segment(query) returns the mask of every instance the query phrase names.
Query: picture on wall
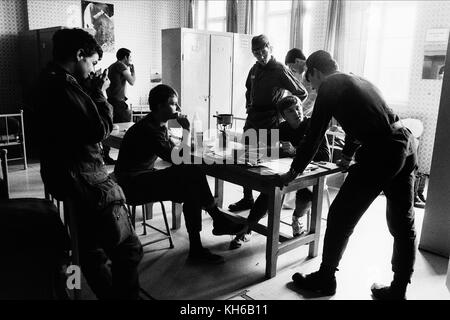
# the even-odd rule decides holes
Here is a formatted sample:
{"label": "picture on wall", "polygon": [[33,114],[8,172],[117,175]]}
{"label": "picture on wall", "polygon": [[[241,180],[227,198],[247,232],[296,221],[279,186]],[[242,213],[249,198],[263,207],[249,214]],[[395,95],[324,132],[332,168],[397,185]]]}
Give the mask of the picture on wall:
{"label": "picture on wall", "polygon": [[89,28],[95,30],[95,38],[99,44],[102,48],[104,52],[115,52],[114,24],[114,5],[105,3],[86,1],[82,1],[82,18],[83,28]]}

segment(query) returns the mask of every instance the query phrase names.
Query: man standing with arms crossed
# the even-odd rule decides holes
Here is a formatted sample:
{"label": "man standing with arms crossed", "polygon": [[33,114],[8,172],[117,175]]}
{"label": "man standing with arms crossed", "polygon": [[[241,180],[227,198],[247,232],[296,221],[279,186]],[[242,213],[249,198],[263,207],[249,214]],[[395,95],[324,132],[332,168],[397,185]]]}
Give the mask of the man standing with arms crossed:
{"label": "man standing with arms crossed", "polygon": [[[276,105],[283,97],[286,89],[302,101],[306,99],[307,95],[306,90],[286,66],[276,60],[272,55],[272,48],[267,37],[262,34],[252,38],[252,52],[257,61],[250,70],[246,82],[246,100],[247,118],[244,127],[244,132],[250,129],[254,129],[258,132],[259,129],[268,129],[268,146],[270,143],[270,129],[278,128],[280,118]],[[229,211],[234,212],[250,209],[253,205],[254,201],[251,189],[244,188],[244,198],[229,206]]]}
{"label": "man standing with arms crossed", "polygon": [[[129,122],[132,121],[132,111],[126,102],[128,100],[126,96],[126,83],[133,86],[136,80],[134,65],[132,63],[132,55],[130,50],[126,48],[122,48],[118,50],[116,55],[117,61],[110,66],[108,75],[111,83],[109,87],[106,91],[108,97],[108,101],[113,107],[113,123]],[[104,160],[106,164],[115,164],[115,161],[109,155],[110,148],[106,146],[103,146],[104,156]]]}

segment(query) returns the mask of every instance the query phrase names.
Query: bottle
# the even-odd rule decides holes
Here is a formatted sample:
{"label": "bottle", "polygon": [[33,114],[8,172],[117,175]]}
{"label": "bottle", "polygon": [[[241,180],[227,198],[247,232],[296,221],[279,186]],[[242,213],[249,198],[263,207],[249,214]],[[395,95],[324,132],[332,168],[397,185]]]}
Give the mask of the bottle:
{"label": "bottle", "polygon": [[192,123],[191,138],[191,142],[194,145],[190,147],[193,148],[191,147],[198,149],[198,148],[202,148],[203,144],[203,139],[202,122],[198,116],[197,111],[194,115]]}

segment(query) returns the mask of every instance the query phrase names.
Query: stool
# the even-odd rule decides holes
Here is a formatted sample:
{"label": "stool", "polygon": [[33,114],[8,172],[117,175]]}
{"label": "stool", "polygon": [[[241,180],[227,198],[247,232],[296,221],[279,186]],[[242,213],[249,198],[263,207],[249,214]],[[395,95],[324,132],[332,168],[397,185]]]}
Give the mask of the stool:
{"label": "stool", "polygon": [[168,239],[170,244],[170,248],[174,248],[172,236],[170,230],[166,212],[165,207],[163,201],[159,201],[161,207],[164,220],[165,224],[166,231],[160,229],[146,222],[148,218],[153,216],[152,211],[153,202],[146,203],[142,204],[128,204],[129,211],[131,215],[130,218],[134,229],[135,229],[136,207],[141,205],[142,209],[142,216],[143,235],[147,235],[146,227],[149,227],[159,232],[164,235],[164,237],[141,244],[144,246],[161,241]]}

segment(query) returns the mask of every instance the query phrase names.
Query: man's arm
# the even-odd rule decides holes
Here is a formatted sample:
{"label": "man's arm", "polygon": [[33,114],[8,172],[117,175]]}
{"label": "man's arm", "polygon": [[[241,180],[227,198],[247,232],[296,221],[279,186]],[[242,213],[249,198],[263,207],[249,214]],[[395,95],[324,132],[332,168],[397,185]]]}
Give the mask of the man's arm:
{"label": "man's arm", "polygon": [[129,70],[128,68],[123,71],[122,74],[125,78],[128,83],[132,86],[133,86],[136,80],[134,65],[130,65],[130,66]]}
{"label": "man's arm", "polygon": [[76,141],[72,141],[77,144],[83,144],[98,143],[108,137],[113,127],[113,116],[112,107],[106,100],[103,91],[108,84],[107,76],[103,75],[93,81],[89,93],[81,87],[75,79],[68,79],[60,88],[55,91],[55,101],[58,101],[58,105],[65,107],[55,111],[61,114],[62,121],[58,121],[60,126],[59,132],[63,133],[68,132],[67,137],[71,137],[76,131]]}
{"label": "man's arm", "polygon": [[283,68],[281,76],[281,81],[284,89],[288,90],[289,91],[294,95],[296,96],[302,101],[306,100],[308,94],[306,89],[300,82],[293,74],[291,71],[284,67]]}
{"label": "man's arm", "polygon": [[246,99],[246,113],[248,113],[249,107],[250,109],[252,103],[251,99],[251,95],[252,83],[251,78],[253,67],[252,67],[249,72],[247,77],[245,85],[246,87],[246,91],[245,95]]}

